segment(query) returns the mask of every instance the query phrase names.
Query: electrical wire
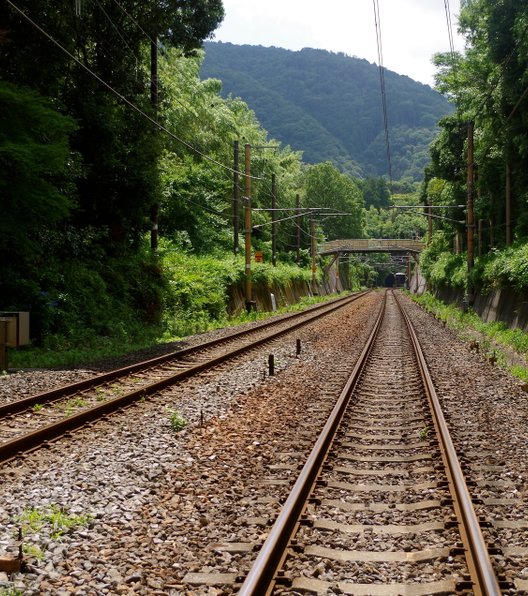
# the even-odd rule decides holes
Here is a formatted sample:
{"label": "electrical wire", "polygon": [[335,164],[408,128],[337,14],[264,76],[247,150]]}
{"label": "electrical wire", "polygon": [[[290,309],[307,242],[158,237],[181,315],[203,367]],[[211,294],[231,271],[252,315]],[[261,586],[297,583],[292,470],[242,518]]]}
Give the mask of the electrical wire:
{"label": "electrical wire", "polygon": [[160,46],[159,45],[139,24],[126,10],[117,0],[114,0],[114,2],[124,13],[140,30],[149,40],[152,44],[157,46],[158,47]]}
{"label": "electrical wire", "polygon": [[121,32],[119,28],[113,21],[105,9],[98,0],[94,0],[95,3],[115,30],[117,34],[123,42],[125,46],[130,52],[134,57],[136,61],[136,66],[142,60],[137,56],[135,52],[131,47]]}
{"label": "electrical wire", "polygon": [[[191,151],[208,161],[231,173],[235,173],[235,170],[213,158],[199,150],[189,143],[176,135],[143,111],[130,100],[120,93],[71,53],[46,31],[36,23],[22,10],[10,0],[4,0],[15,10],[34,27],[87,72],[106,88],[123,102],[138,113],[147,120]],[[252,176],[247,177],[256,180],[263,180],[263,178]],[[241,176],[246,176],[246,173],[240,173]]]}
{"label": "electrical wire", "polygon": [[380,82],[382,105],[384,128],[387,160],[391,194],[393,186],[391,156],[388,122],[388,116],[384,69],[383,62],[382,36],[381,31],[381,25],[378,0],[373,0],[375,25],[378,57]]}
{"label": "electrical wire", "polygon": [[444,5],[446,17],[446,21],[448,32],[450,52],[452,61],[452,67],[454,71],[456,70],[455,66],[455,53],[454,44],[453,29],[451,15],[450,5],[449,0],[444,0]]}

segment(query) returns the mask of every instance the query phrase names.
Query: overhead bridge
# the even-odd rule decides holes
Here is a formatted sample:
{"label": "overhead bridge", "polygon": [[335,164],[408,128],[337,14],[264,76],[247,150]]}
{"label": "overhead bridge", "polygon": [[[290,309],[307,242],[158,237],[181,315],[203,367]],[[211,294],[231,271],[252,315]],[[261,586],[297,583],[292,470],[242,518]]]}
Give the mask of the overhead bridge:
{"label": "overhead bridge", "polygon": [[396,254],[409,253],[416,257],[424,248],[425,244],[422,240],[402,239],[349,239],[347,240],[335,240],[324,243],[319,252],[320,255],[325,255],[349,253],[392,253]]}

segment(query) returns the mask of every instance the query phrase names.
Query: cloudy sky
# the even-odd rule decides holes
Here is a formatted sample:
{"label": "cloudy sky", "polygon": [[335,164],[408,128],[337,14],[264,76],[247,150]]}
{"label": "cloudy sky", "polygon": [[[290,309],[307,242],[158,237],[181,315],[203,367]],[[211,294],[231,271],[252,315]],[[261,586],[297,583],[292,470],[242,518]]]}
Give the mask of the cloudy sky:
{"label": "cloudy sky", "polygon": [[[215,40],[243,44],[274,46],[295,50],[307,47],[341,52],[377,63],[376,33],[372,0],[223,0],[226,16],[221,26],[215,33]],[[444,0],[379,0],[380,19],[383,49],[383,59],[385,67],[398,73],[407,75],[418,81],[432,85],[434,70],[431,60],[433,53],[449,51],[449,39],[444,4]],[[449,0],[452,18],[456,49],[463,49],[463,42],[456,33],[459,0]]]}

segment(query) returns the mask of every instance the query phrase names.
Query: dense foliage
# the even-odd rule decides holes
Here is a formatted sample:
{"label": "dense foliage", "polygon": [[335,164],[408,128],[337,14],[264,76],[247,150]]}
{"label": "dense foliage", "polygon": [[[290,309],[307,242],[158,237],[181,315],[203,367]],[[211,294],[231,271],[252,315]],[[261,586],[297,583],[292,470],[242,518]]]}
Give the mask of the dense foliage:
{"label": "dense foliage", "polygon": [[[311,278],[311,241],[352,237],[417,238],[428,233],[423,203],[447,206],[434,221],[434,235],[422,259],[422,267],[432,284],[450,283],[460,288],[509,286],[527,288],[528,178],[526,173],[528,109],[525,102],[528,9],[511,1],[469,0],[463,3],[461,22],[468,36],[468,53],[456,57],[457,71],[451,70],[453,56],[438,56],[440,89],[454,99],[457,110],[443,118],[420,193],[415,182],[427,158],[424,148],[433,133],[436,118],[449,112],[444,101],[428,88],[387,72],[395,91],[389,116],[395,133],[392,138],[394,181],[381,176],[385,170],[381,111],[377,86],[365,82],[378,77],[375,68],[366,62],[313,50],[298,52],[259,48],[249,49],[261,71],[258,83],[248,71],[243,84],[257,92],[302,144],[285,145],[270,136],[248,104],[238,97],[222,96],[229,85],[215,78],[204,78],[202,40],[209,36],[223,16],[221,0],[127,3],[111,0],[75,3],[25,0],[17,3],[30,21],[8,3],[0,5],[0,192],[3,200],[0,221],[0,309],[32,311],[32,334],[43,350],[152,340],[196,332],[226,322],[227,287],[244,279],[244,202],[247,189],[252,199],[251,245],[263,254],[264,264],[254,264],[254,283]],[[476,217],[486,222],[481,251],[469,278],[460,240],[465,231],[461,207],[466,195],[465,121],[471,116],[476,121]],[[342,261],[340,275],[354,287],[383,282],[386,275],[405,268],[405,261],[379,255]],[[504,197],[507,165],[512,174],[513,243],[506,248]],[[158,211],[159,250],[150,247],[151,216]],[[339,105],[361,111],[361,117],[337,115]],[[248,190],[244,179],[246,143],[251,177]],[[234,169],[238,169],[239,210],[235,210]],[[344,89],[333,89],[334,74],[348,81]],[[229,44],[212,44],[207,51],[232,50]],[[157,86],[153,86],[153,57],[157,57]],[[234,147],[238,142],[240,159],[234,165]],[[272,219],[277,220],[274,247],[272,242]],[[363,82],[358,89],[350,81],[357,75]],[[278,266],[271,265],[273,246]]]}
{"label": "dense foliage", "polygon": [[[239,96],[250,105],[266,128],[280,140],[303,152],[305,160],[309,163],[331,161],[342,170],[354,175],[373,176],[386,174],[388,170],[380,95],[378,68],[367,61],[340,54],[305,48],[297,53],[279,48],[208,42],[202,73],[204,77],[217,77],[223,81],[223,95]],[[435,133],[437,121],[451,111],[447,101],[429,87],[387,70],[385,76],[386,81],[393,175],[396,180],[408,175],[417,181],[423,178],[423,169],[429,160],[427,148]]]}
{"label": "dense foliage", "polygon": [[[422,196],[423,202],[450,207],[441,212],[450,220],[435,220],[433,242],[424,255],[425,269],[433,283],[486,289],[492,286],[512,285],[518,289],[528,288],[525,263],[526,241],[528,237],[528,172],[526,165],[528,154],[528,104],[526,100],[528,79],[528,5],[514,0],[462,0],[459,26],[466,39],[466,52],[462,55],[441,54],[435,57],[438,68],[437,82],[439,90],[448,95],[456,107],[456,112],[440,121],[441,131],[432,146],[432,161],[426,172]],[[475,204],[475,219],[481,232],[475,235],[476,263],[468,278],[465,262],[466,230],[463,210],[456,205],[465,205],[467,193],[467,122],[474,122]],[[511,217],[507,218],[507,198],[511,199]]]}
{"label": "dense foliage", "polygon": [[[243,224],[240,216],[238,257],[226,255],[233,252],[233,153],[235,140],[241,148],[237,167],[244,172],[244,144],[251,144],[251,200],[253,211],[252,247],[263,252],[265,263],[254,268],[254,282],[310,277],[310,233],[307,215],[291,218],[298,200],[302,206],[325,204],[347,212],[346,219],[317,220],[317,238],[362,233],[362,196],[357,184],[330,165],[330,179],[336,181],[335,205],[321,186],[319,198],[299,152],[272,139],[243,100],[220,97],[221,82],[215,79],[200,80],[199,71],[204,52],[198,46],[222,18],[221,1],[145,3],[125,7],[115,0],[64,4],[60,10],[50,9],[49,1],[19,2],[22,14],[7,3],[0,7],[3,28],[0,38],[0,182],[3,209],[0,231],[0,310],[30,310],[32,337],[44,350],[129,341],[133,338],[166,337],[205,329],[212,323],[226,320],[226,287],[243,276]],[[271,268],[272,176],[276,180],[277,236],[278,267]],[[160,250],[153,252],[149,246],[152,209],[159,209]],[[151,51],[153,39],[157,40],[157,102],[152,93]],[[368,275],[364,266],[349,266],[353,286]],[[240,196],[245,194],[244,177],[239,177]],[[293,266],[298,256],[305,271]],[[244,215],[241,199],[238,216]]]}

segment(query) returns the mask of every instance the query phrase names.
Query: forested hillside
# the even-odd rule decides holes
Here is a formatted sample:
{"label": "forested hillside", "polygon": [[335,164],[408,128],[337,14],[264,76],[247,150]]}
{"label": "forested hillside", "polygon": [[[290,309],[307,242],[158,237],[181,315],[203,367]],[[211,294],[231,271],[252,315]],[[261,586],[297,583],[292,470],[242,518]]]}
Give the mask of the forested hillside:
{"label": "forested hillside", "polygon": [[[215,77],[222,81],[222,94],[242,98],[255,112],[259,120],[272,135],[296,150],[302,150],[305,162],[314,163],[330,160],[343,170],[353,175],[370,176],[384,175],[388,172],[380,94],[379,73],[377,66],[364,60],[322,50],[306,49],[296,52],[279,48],[206,42],[206,55],[201,71],[202,78]],[[390,134],[392,173],[395,180],[409,176],[416,180],[423,178],[423,170],[429,159],[428,146],[435,134],[437,122],[452,110],[446,99],[427,86],[387,70],[385,74]]]}

